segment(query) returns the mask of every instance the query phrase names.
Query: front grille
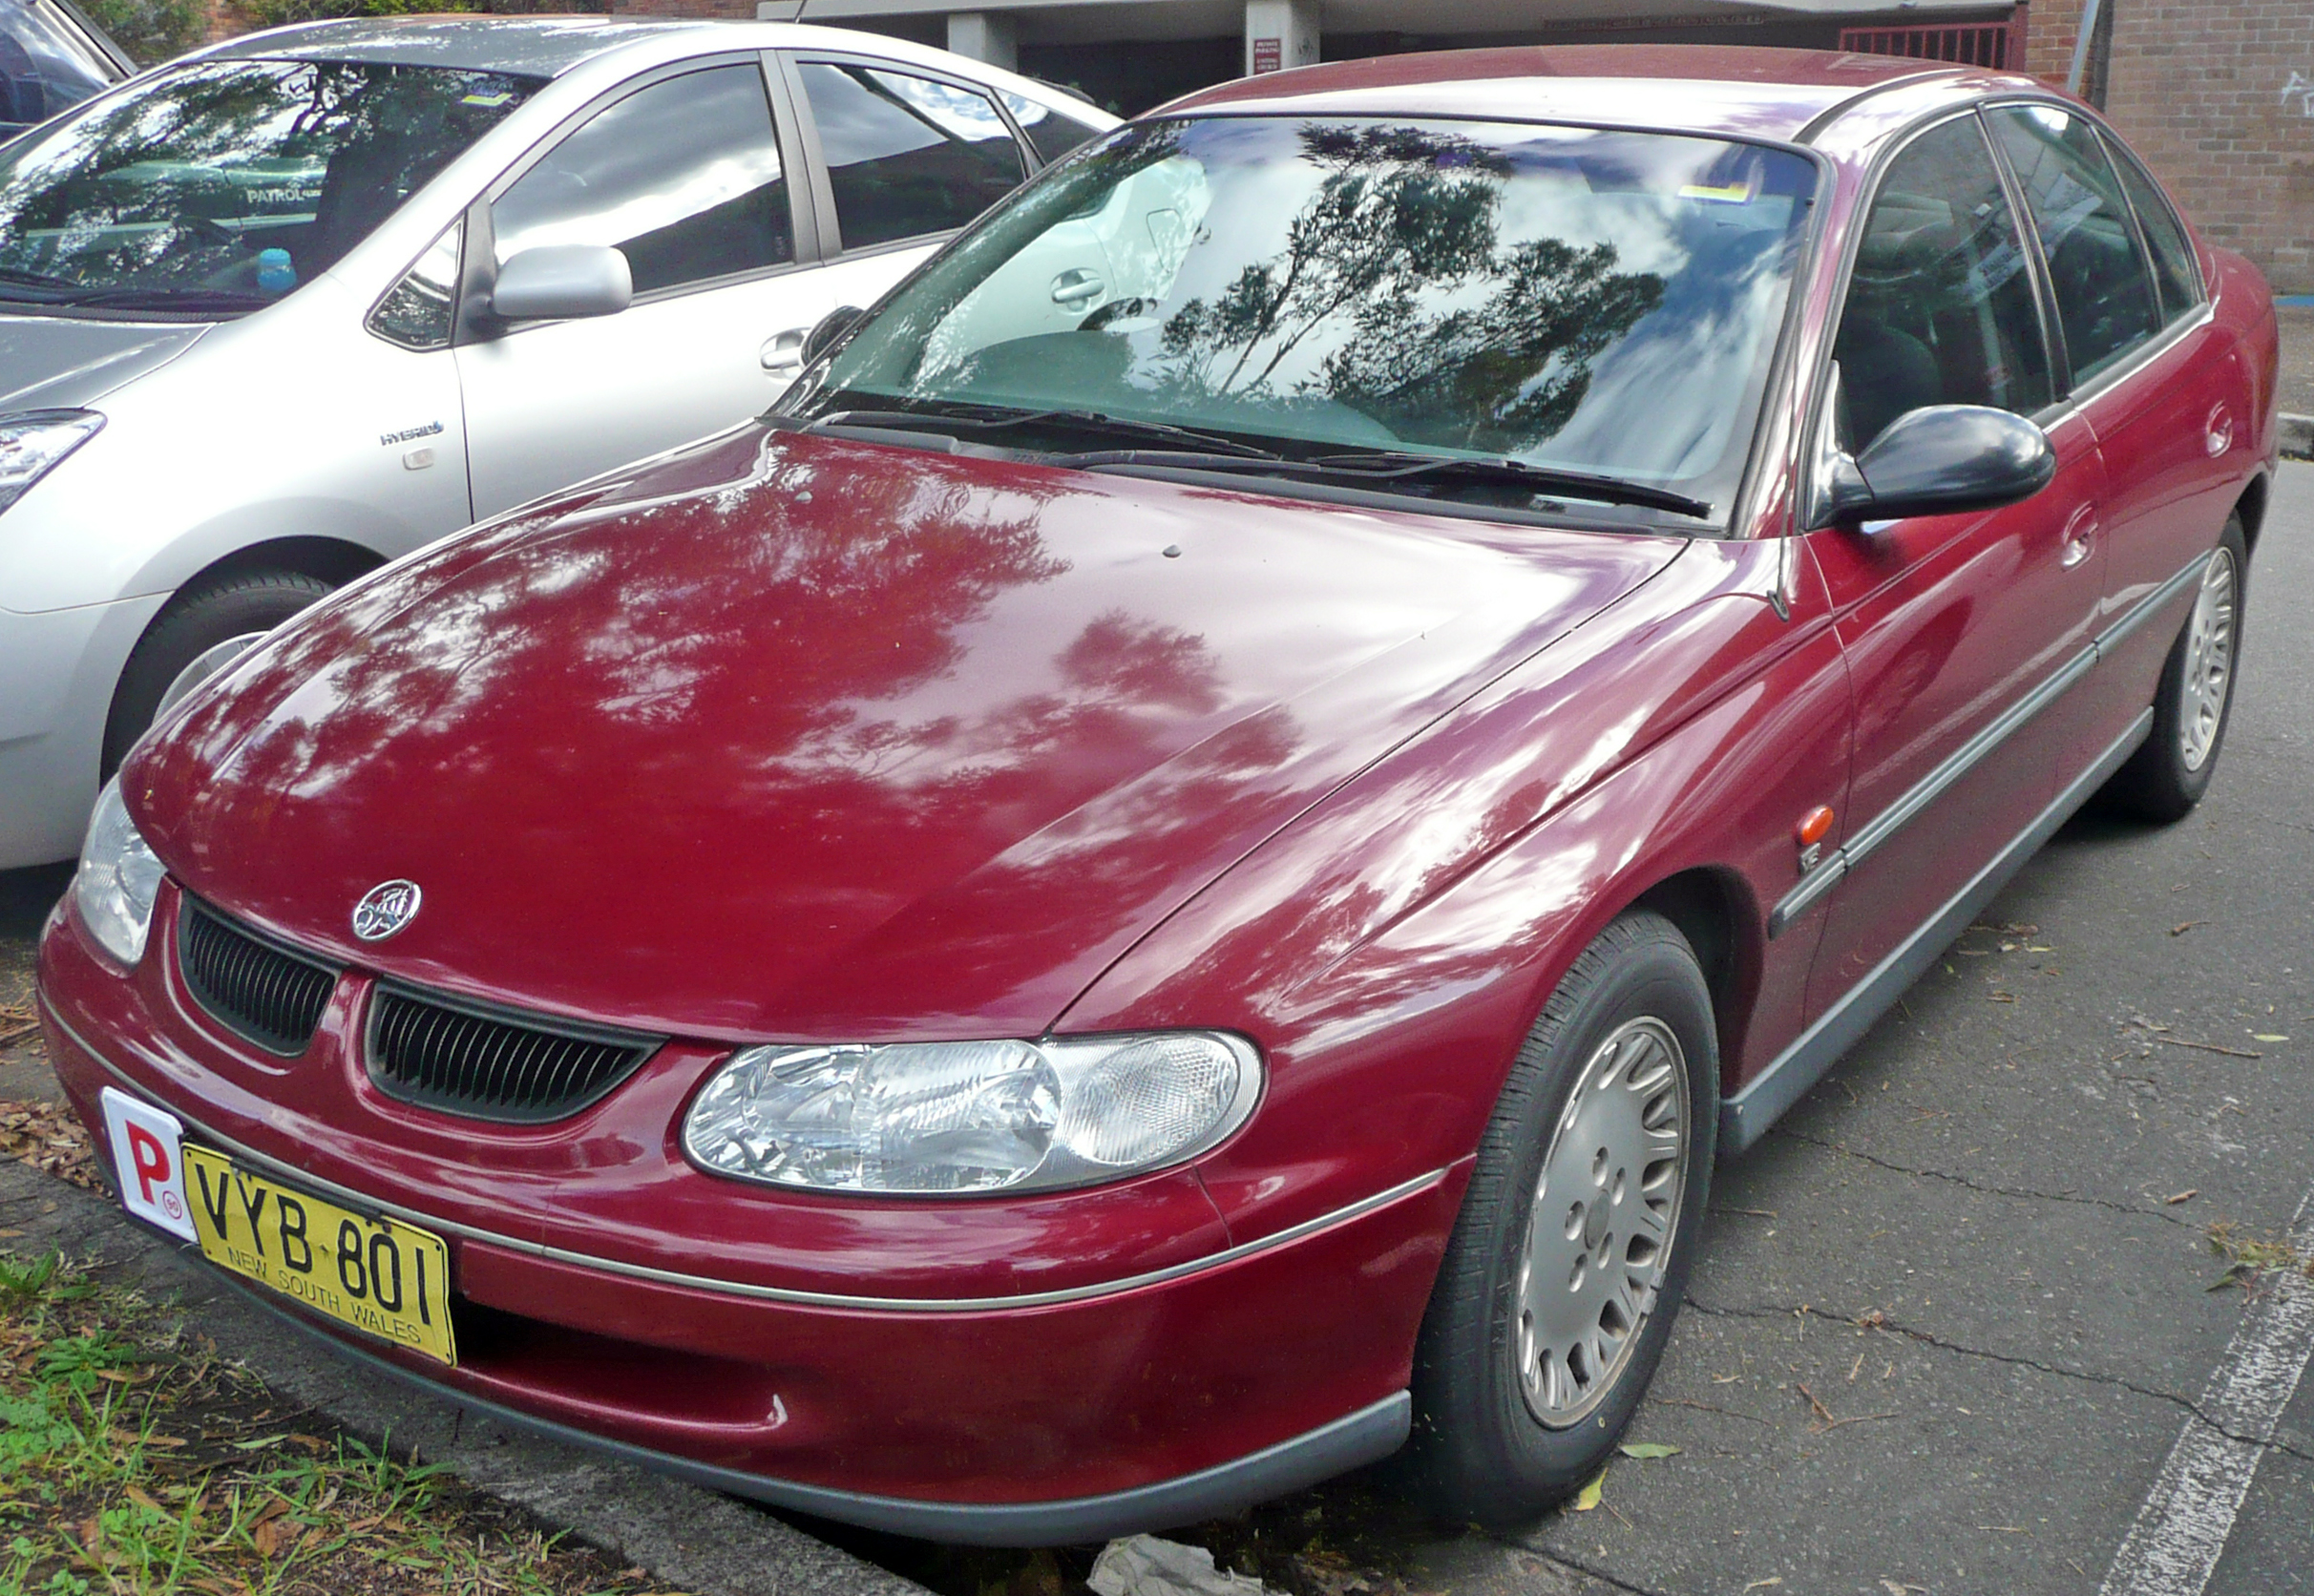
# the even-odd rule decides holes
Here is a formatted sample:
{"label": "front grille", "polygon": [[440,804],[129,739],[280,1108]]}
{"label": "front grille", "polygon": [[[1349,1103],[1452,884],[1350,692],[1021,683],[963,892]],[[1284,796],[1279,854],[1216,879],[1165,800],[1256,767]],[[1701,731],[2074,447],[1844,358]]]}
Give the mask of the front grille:
{"label": "front grille", "polygon": [[659,1047],[661,1039],[526,1017],[520,1018],[382,982],[372,997],[366,1049],[369,1077],[382,1092],[400,1101],[478,1119],[519,1124],[544,1123],[567,1117],[600,1100],[634,1072]]}
{"label": "front grille", "polygon": [[337,969],[287,950],[236,925],[186,895],[179,937],[179,967],[187,987],[200,1006],[228,1029],[273,1053],[292,1057],[303,1054],[309,1042],[338,980]]}

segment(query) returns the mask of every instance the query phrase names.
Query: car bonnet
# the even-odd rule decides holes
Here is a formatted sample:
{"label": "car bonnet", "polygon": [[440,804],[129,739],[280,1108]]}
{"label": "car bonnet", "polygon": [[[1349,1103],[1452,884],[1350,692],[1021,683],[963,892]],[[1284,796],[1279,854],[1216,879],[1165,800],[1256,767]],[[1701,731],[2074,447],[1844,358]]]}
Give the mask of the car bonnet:
{"label": "car bonnet", "polygon": [[[131,809],[180,883],[236,914],[349,963],[478,998],[690,1035],[834,1040],[1038,1033],[1130,942],[1309,805],[1494,678],[1664,568],[1685,541],[1364,511],[747,428],[473,532],[380,574],[291,625],[139,753],[124,777]],[[371,887],[399,878],[421,885],[423,908],[390,941],[358,942],[348,916]]]}
{"label": "car bonnet", "polygon": [[0,412],[82,407],[171,361],[209,330],[209,326],[81,320],[62,317],[0,314]]}

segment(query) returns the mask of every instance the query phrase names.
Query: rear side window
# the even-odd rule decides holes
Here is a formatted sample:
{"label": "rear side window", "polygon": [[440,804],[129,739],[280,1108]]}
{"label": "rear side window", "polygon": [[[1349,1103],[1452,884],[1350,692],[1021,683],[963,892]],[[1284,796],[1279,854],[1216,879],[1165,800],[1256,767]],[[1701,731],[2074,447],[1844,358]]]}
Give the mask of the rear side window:
{"label": "rear side window", "polygon": [[1003,95],[1005,104],[1021,129],[1040,161],[1048,165],[1098,135],[1098,129],[1040,102],[1009,92]]}
{"label": "rear side window", "polygon": [[800,74],[831,180],[843,248],[858,249],[961,227],[1026,177],[1020,150],[993,101],[977,92],[908,74],[862,66],[813,62],[801,65]]}
{"label": "rear side window", "polygon": [[1988,115],[1996,138],[2019,178],[2049,265],[2065,340],[2076,382],[2095,375],[2151,339],[2161,325],[2150,271],[2115,175],[2092,126],[2052,105],[1999,107]]}
{"label": "rear side window", "polygon": [[760,68],[747,64],[717,67],[667,79],[633,94],[596,115],[524,174],[492,207],[495,257],[500,265],[523,249],[541,245],[580,243],[615,246],[626,254],[638,294],[782,264],[793,261],[792,222],[786,178]]}
{"label": "rear side window", "polygon": [[2108,139],[2109,151],[2123,189],[2135,210],[2150,250],[2165,323],[2172,322],[2201,302],[2198,276],[2193,253],[2179,219],[2158,188],[2128,154]]}
{"label": "rear side window", "polygon": [[1841,374],[1842,443],[1860,451],[1894,419],[1916,408],[1938,405],[1978,405],[2029,413],[2051,402],[2054,387],[2022,236],[1976,119],[1962,116],[1922,134],[1891,162],[1866,221],[1835,348]]}

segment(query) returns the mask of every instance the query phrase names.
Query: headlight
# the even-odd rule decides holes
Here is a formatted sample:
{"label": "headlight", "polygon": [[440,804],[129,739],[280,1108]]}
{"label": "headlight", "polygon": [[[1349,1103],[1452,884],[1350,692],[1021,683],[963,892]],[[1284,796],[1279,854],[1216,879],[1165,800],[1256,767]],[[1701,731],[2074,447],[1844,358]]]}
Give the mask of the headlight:
{"label": "headlight", "polygon": [[0,416],[0,512],[5,510],[56,465],[103,428],[106,418],[97,411],[52,409]]}
{"label": "headlight", "polygon": [[856,1046],[764,1046],[739,1052],[706,1083],[684,1120],[686,1156],[708,1172],[774,1185],[834,1191],[902,1193],[966,1193],[1077,1186],[1176,1163],[1213,1145],[1245,1121],[1261,1093],[1261,1060],[1249,1041],[1218,1033],[1171,1032],[1090,1038]]}
{"label": "headlight", "polygon": [[73,886],[74,902],[83,926],[105,951],[126,965],[136,966],[143,952],[163,867],[136,830],[122,803],[117,775],[103,789],[93,817]]}

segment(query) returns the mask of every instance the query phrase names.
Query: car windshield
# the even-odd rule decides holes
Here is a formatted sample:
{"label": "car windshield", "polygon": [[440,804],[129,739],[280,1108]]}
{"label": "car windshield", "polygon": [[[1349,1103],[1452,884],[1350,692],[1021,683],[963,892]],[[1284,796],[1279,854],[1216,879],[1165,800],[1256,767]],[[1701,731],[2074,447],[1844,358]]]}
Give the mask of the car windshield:
{"label": "car windshield", "polygon": [[12,309],[45,304],[113,315],[217,316],[259,309],[326,269],[386,220],[409,196],[535,91],[537,79],[493,73],[333,61],[258,60],[200,63],[169,70],[0,150],[0,301]]}
{"label": "car windshield", "polygon": [[1434,497],[1535,483],[1518,501],[1620,496],[1579,492],[1585,480],[1627,485],[1614,513],[1657,520],[1675,502],[1723,520],[1739,481],[1784,308],[1815,172],[1797,154],[1709,138],[1556,126],[1403,120],[1215,117],[1136,124],[1023,190],[890,301],[785,408],[803,417],[881,409],[999,415],[1053,411],[1122,424],[1163,423],[1311,462],[1390,461],[1389,476]]}

